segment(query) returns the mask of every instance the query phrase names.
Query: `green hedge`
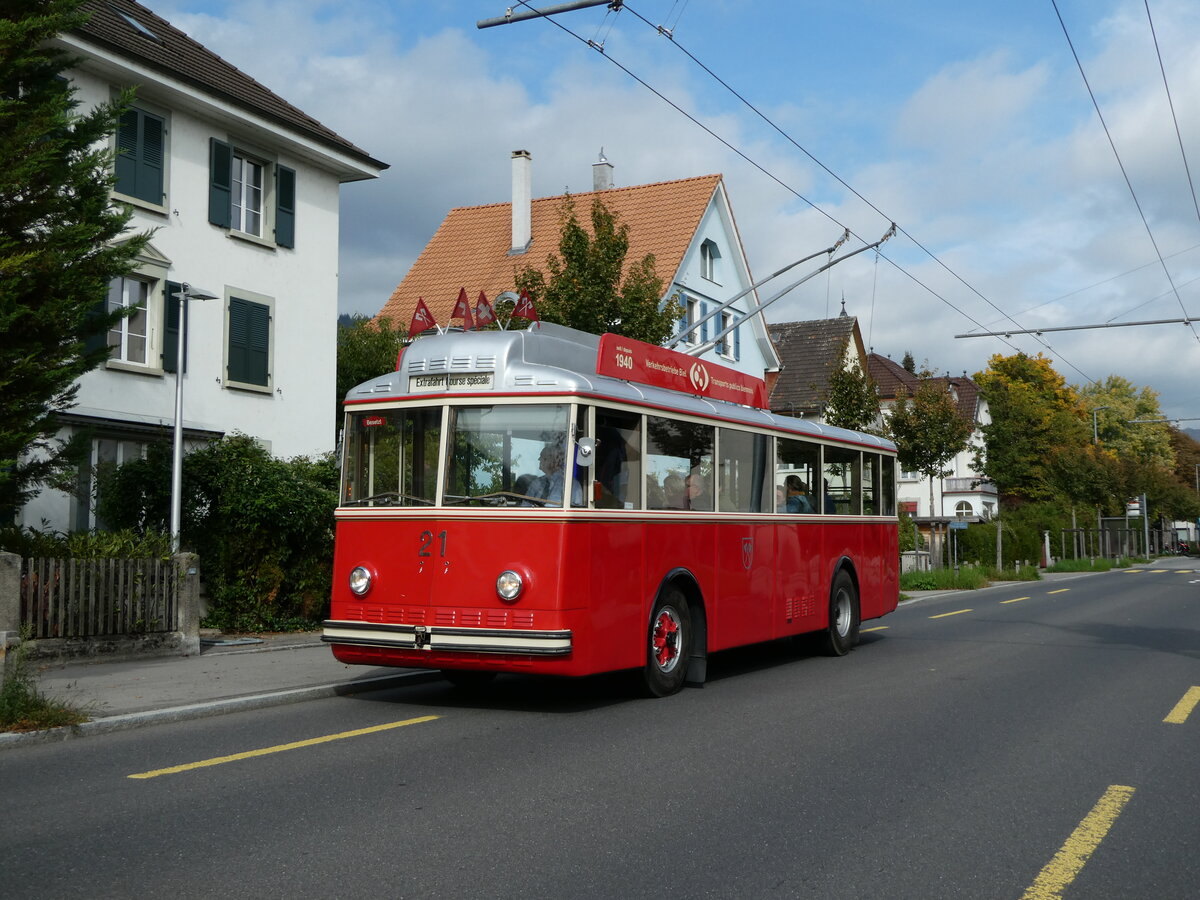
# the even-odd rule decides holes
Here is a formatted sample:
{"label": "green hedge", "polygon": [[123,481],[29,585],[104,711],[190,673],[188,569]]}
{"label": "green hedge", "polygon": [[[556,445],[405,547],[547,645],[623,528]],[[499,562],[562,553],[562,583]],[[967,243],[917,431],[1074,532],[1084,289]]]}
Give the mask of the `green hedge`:
{"label": "green hedge", "polygon": [[[331,584],[334,518],[338,473],[332,456],[276,460],[250,437],[233,434],[189,453],[184,459],[181,540],[183,548],[198,552],[210,609],[204,624],[230,631],[268,631],[312,628],[327,615]],[[169,526],[171,447],[153,444],[145,459],[130,461],[109,474],[101,484],[99,514],[109,524],[142,532],[167,530]]]}

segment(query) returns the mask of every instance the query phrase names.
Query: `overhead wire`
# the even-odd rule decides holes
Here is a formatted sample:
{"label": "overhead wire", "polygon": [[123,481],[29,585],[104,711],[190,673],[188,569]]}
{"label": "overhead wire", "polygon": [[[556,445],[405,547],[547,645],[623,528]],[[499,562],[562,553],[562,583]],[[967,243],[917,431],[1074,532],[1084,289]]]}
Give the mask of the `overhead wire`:
{"label": "overhead wire", "polygon": [[[1102,126],[1127,187],[1166,277],[1171,286],[1185,319],[1191,319],[1160,249],[1116,145],[1085,72],[1080,59],[1058,6],[1057,0],[1051,0],[1062,30]],[[1200,344],[1200,333],[1196,332],[1195,323],[1188,322],[1196,342]]]}
{"label": "overhead wire", "polygon": [[[682,45],[670,30],[657,26],[626,3],[622,7],[644,23],[670,39],[674,46],[786,140],[861,201],[886,220],[893,221],[889,216],[800,144],[745,97]],[[956,272],[910,233],[898,224],[896,229],[943,269],[1012,324],[1020,329],[1020,323]],[[977,320],[934,291],[884,253],[879,253],[880,256],[923,288],[973,323],[978,324]],[[1034,338],[1062,362],[1089,382],[1095,381],[1039,336]],[[772,178],[819,212],[836,221],[813,203],[771,175]],[[722,139],[726,146],[748,159]],[[866,242],[863,238],[851,231],[855,237]],[[644,81],[637,80],[653,91]],[[677,110],[683,112],[678,106],[672,103]],[[657,95],[666,99],[659,92],[654,91]],[[691,120],[698,123],[696,119],[688,115]],[[766,170],[755,164],[762,172]],[[1009,343],[1011,349],[1018,349]],[[627,73],[636,78],[622,66]]]}
{"label": "overhead wire", "polygon": [[1160,48],[1157,34],[1149,6],[1148,0],[1144,0],[1147,16],[1166,95],[1185,171],[1198,220],[1200,220],[1200,204],[1198,200],[1180,130]]}

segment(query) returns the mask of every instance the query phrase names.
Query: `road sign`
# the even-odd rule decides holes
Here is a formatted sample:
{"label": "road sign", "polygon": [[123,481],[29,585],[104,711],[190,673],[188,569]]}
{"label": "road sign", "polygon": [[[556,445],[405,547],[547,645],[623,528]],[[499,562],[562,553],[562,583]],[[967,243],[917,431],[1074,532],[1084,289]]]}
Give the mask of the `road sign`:
{"label": "road sign", "polygon": [[963,530],[967,529],[968,525],[967,521],[959,521],[955,520],[949,522],[949,528],[952,530]]}

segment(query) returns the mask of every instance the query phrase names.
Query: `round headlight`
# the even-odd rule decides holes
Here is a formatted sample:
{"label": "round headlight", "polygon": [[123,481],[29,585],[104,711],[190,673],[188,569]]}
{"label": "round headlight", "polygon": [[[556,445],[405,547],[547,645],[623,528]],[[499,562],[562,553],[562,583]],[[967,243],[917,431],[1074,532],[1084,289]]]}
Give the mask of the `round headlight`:
{"label": "round headlight", "polygon": [[367,593],[371,586],[372,580],[371,574],[364,566],[358,566],[353,569],[349,577],[349,584],[350,588],[354,594],[361,596]]}
{"label": "round headlight", "polygon": [[496,584],[497,592],[501,599],[509,602],[516,601],[523,589],[523,580],[519,574],[507,569],[498,576]]}

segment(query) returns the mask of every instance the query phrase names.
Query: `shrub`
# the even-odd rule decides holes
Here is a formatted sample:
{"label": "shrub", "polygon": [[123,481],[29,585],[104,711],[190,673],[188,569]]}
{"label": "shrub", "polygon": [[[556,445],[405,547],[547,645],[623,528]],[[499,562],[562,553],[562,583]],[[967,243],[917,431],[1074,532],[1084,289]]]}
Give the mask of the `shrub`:
{"label": "shrub", "polygon": [[82,711],[56,699],[42,694],[38,691],[26,657],[29,635],[27,630],[22,636],[23,640],[20,646],[9,652],[3,666],[3,675],[0,681],[0,731],[31,731],[76,724],[86,721],[87,717]]}
{"label": "shrub", "polygon": [[[290,630],[311,627],[327,614],[331,582],[333,530],[338,474],[332,454],[315,460],[301,457],[288,461],[276,459],[250,437],[232,434],[189,453],[184,460],[181,544],[201,555],[201,569],[210,601],[206,625],[233,631]],[[130,461],[113,472],[101,487],[100,513],[107,522],[135,529],[163,529],[169,516],[170,448],[152,448],[145,459]]]}
{"label": "shrub", "polygon": [[109,558],[134,559],[165,559],[171,557],[170,536],[157,532],[141,532],[131,529],[109,532],[41,532],[31,528],[9,527],[0,529],[0,549],[24,557],[92,559]]}
{"label": "shrub", "polygon": [[987,585],[987,572],[980,568],[963,566],[957,572],[951,568],[935,569],[928,571],[901,573],[900,586],[902,590],[974,590]]}

